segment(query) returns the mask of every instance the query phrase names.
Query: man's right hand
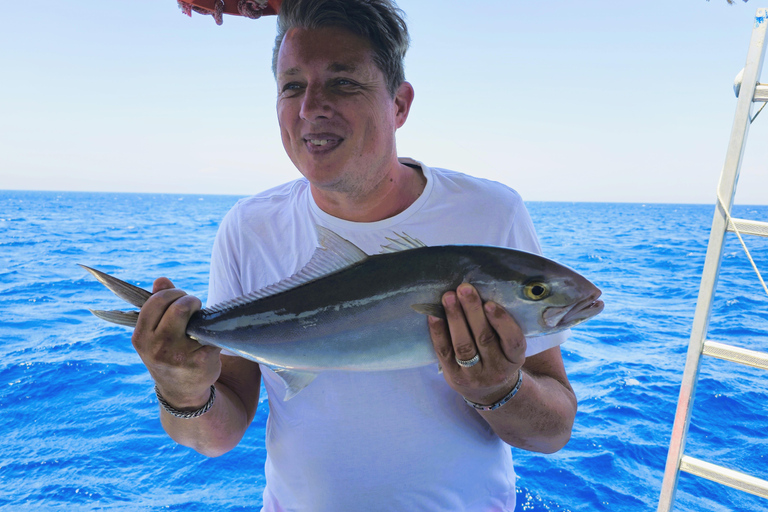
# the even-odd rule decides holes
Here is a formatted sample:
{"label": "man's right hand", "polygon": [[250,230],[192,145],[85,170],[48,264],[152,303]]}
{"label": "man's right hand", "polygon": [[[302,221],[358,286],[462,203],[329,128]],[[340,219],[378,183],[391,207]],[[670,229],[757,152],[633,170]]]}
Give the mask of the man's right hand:
{"label": "man's right hand", "polygon": [[202,345],[186,335],[186,327],[192,315],[201,308],[200,300],[174,287],[171,281],[166,278],[158,278],[153,285],[153,294],[142,307],[132,338],[133,345],[152,376],[161,394],[170,405],[179,410],[196,410],[204,406],[210,397],[210,386],[216,382],[221,372],[220,348]]}

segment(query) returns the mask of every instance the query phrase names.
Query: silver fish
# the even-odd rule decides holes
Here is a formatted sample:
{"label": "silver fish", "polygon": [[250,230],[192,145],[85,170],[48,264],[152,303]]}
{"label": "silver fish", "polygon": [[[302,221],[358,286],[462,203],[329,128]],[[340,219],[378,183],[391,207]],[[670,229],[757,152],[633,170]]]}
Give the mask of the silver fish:
{"label": "silver fish", "polygon": [[[531,253],[499,247],[458,245],[428,247],[420,241],[403,234],[390,238],[380,254],[369,256],[353,244],[328,229],[317,226],[319,246],[308,264],[295,275],[258,291],[199,311],[189,321],[185,332],[201,344],[217,346],[267,366],[276,372],[286,383],[286,401],[312,381],[319,372],[330,370],[363,371],[382,371],[417,367],[437,362],[423,314],[444,317],[441,299],[443,294],[465,282],[472,283],[484,301],[493,301],[504,307],[516,320],[526,337],[555,333],[587,320],[604,309],[600,290],[579,274],[555,262]],[[152,293],[91,268],[82,266],[118,296],[140,308]],[[99,318],[122,325],[135,326],[139,311],[90,311]]]}

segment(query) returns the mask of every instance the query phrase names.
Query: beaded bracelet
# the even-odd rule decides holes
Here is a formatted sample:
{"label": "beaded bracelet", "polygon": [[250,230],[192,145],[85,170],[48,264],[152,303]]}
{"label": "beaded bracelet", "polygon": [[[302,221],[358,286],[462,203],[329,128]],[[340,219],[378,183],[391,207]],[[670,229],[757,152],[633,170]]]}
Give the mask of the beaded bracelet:
{"label": "beaded bracelet", "polygon": [[467,404],[480,411],[491,411],[497,409],[505,404],[515,396],[521,387],[523,379],[523,374],[522,369],[518,369],[518,379],[516,384],[509,393],[496,403],[489,405],[484,405],[473,402],[463,397],[462,397]]}
{"label": "beaded bracelet", "polygon": [[210,397],[207,403],[199,409],[194,411],[180,411],[172,407],[162,396],[159,391],[156,384],[154,389],[158,400],[161,405],[166,412],[176,417],[184,419],[190,419],[199,417],[206,413],[213,405],[215,398],[215,388],[212,384],[210,390]]}

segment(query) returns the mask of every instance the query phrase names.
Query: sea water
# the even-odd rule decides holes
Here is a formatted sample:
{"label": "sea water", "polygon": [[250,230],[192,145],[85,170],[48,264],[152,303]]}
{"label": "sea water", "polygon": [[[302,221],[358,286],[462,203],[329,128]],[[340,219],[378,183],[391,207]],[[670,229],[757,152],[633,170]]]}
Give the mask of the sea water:
{"label": "sea water", "polygon": [[[16,511],[69,510],[148,510],[221,511],[259,510],[264,481],[266,401],[260,405],[254,423],[237,449],[211,460],[171,441],[161,429],[151,379],[131,345],[129,329],[101,322],[88,309],[130,309],[75,264],[87,264],[146,288],[161,274],[205,300],[210,250],[219,220],[238,198],[225,196],[20,192],[0,191],[0,509]],[[512,449],[518,476],[518,511],[653,511],[658,499],[714,207],[710,205],[543,203],[528,203],[546,255],[579,271],[601,287],[606,305],[604,313],[574,329],[572,338],[562,347],[567,371],[580,402],[571,443],[553,456]],[[686,454],[768,479],[768,381],[761,371],[709,358],[702,365]],[[768,350],[768,299],[735,236],[728,236],[708,338],[759,350]],[[685,474],[681,476],[675,511],[768,511],[764,500]],[[750,236],[746,240],[759,269],[768,275],[768,242]],[[735,217],[768,221],[768,206],[737,206]]]}

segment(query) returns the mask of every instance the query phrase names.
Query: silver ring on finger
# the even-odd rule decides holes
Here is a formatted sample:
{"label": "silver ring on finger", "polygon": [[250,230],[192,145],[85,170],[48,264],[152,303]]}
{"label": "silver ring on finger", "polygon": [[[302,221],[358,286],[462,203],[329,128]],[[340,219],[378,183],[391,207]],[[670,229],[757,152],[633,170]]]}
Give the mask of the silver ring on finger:
{"label": "silver ring on finger", "polygon": [[480,357],[478,352],[475,356],[470,359],[466,360],[462,360],[457,357],[455,358],[457,363],[458,364],[464,368],[468,368],[473,366],[477,364],[480,360]]}

